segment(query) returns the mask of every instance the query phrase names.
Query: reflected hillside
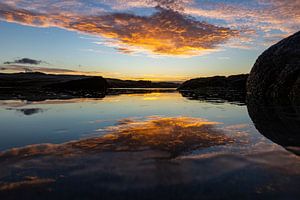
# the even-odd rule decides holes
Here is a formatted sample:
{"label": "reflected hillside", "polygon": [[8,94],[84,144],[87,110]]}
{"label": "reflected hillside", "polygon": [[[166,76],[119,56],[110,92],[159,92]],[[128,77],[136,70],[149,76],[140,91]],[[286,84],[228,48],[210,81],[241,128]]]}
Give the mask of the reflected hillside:
{"label": "reflected hillside", "polygon": [[236,94],[229,97],[225,97],[221,95],[218,93],[211,94],[209,95],[205,92],[201,94],[199,92],[189,91],[180,91],[180,94],[184,97],[190,100],[206,101],[207,102],[218,103],[222,104],[223,103],[229,103],[237,105],[246,105],[244,94],[242,94],[238,92],[232,92]]}

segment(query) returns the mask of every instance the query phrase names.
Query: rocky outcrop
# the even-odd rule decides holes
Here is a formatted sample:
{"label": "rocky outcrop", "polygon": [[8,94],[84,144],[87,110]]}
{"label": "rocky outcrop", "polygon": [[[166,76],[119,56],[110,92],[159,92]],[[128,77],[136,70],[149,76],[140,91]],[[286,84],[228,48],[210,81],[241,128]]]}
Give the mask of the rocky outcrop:
{"label": "rocky outcrop", "polygon": [[300,93],[300,85],[299,87],[300,79],[300,32],[299,32],[281,41],[264,52],[257,60],[251,71],[248,81],[247,86],[248,98],[255,98],[261,103],[269,105],[300,105],[299,97]]}
{"label": "rocky outcrop", "polygon": [[250,73],[247,84],[247,104],[249,114],[255,124],[256,128],[264,135],[275,142],[289,149],[298,149],[297,152],[300,153],[299,149],[300,145],[300,63],[300,31],[274,45],[264,52],[257,60]]}
{"label": "rocky outcrop", "polygon": [[220,99],[224,100],[233,101],[245,102],[246,92],[246,85],[248,74],[242,74],[238,75],[234,75],[226,77],[224,76],[218,76],[202,78],[198,78],[189,80],[183,83],[178,89],[182,94],[183,96],[208,99],[212,98],[216,99]]}

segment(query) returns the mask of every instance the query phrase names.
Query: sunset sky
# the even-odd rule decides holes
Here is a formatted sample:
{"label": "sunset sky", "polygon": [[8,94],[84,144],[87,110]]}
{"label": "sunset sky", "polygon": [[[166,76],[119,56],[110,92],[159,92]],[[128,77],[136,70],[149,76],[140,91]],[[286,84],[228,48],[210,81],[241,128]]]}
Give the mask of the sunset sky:
{"label": "sunset sky", "polygon": [[[266,48],[287,36],[300,30],[300,0],[154,0],[28,0],[0,0],[0,72],[7,72],[23,71],[27,69],[49,73],[89,74],[126,79],[142,79],[174,81],[180,81],[195,77],[244,73],[248,73],[256,59]],[[39,61],[36,63],[23,63],[18,61],[23,58],[29,58]]]}

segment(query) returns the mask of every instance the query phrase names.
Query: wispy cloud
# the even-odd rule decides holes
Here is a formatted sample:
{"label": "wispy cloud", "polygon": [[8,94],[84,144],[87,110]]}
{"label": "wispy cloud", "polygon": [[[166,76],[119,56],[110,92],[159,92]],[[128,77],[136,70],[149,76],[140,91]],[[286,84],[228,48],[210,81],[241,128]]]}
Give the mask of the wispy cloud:
{"label": "wispy cloud", "polygon": [[39,72],[53,74],[61,74],[80,75],[89,75],[94,76],[98,75],[102,75],[105,73],[97,72],[89,72],[73,70],[57,68],[53,68],[40,66],[27,66],[15,64],[10,64],[12,65],[0,65],[0,72]]}
{"label": "wispy cloud", "polygon": [[10,64],[12,65],[0,65],[0,74],[1,72],[8,73],[29,72],[39,72],[49,74],[55,74],[76,75],[97,76],[102,76],[108,78],[117,78],[127,80],[141,80],[162,81],[183,81],[188,79],[191,77],[185,76],[166,75],[150,74],[134,74],[128,75],[116,72],[110,72],[102,71],[104,72],[96,71],[87,71],[73,70],[60,68],[56,68],[41,66],[27,66],[15,64]]}
{"label": "wispy cloud", "polygon": [[298,30],[300,26],[300,1],[296,0],[243,0],[239,1],[173,0],[101,0],[97,1],[67,0],[62,1],[54,0],[41,1],[37,0],[7,0],[0,2],[0,19],[11,22],[16,22],[26,25],[42,27],[58,27],[102,37],[106,40],[100,44],[113,47],[118,51],[126,54],[139,53],[163,56],[193,56],[212,52],[225,47],[248,49],[255,48],[259,45],[272,43]]}
{"label": "wispy cloud", "polygon": [[0,18],[7,20],[5,21],[15,22],[28,25],[46,27],[55,26],[90,34],[97,35],[111,40],[110,44],[117,46],[116,49],[123,53],[132,53],[140,50],[158,55],[199,55],[206,51],[212,51],[231,38],[238,35],[237,31],[203,22],[182,14],[173,9],[179,7],[179,2],[175,1],[156,1],[157,6],[155,12],[147,17],[129,13],[106,13],[99,15],[82,15],[77,12],[65,11],[65,10],[56,14],[51,6],[48,10],[36,11],[39,4],[33,4],[27,9],[22,9],[16,6],[21,3],[9,4],[0,4]]}
{"label": "wispy cloud", "polygon": [[[266,40],[265,44],[270,45],[269,41],[273,43],[299,30],[300,24],[300,1],[296,0],[288,0],[284,1],[278,0],[242,0],[240,1],[229,2],[223,1],[217,2],[199,1],[195,2],[185,8],[185,13],[196,16],[212,20],[219,20],[219,23],[224,24],[242,31],[242,30],[246,31],[243,39],[247,39],[252,41],[251,47],[259,45]],[[240,44],[247,44],[247,41],[240,41]]]}
{"label": "wispy cloud", "polygon": [[21,59],[17,59],[13,61],[7,61],[3,63],[5,64],[9,64],[7,65],[14,64],[27,64],[34,65],[38,65],[42,63],[46,63],[44,61],[38,60],[27,58],[23,58]]}

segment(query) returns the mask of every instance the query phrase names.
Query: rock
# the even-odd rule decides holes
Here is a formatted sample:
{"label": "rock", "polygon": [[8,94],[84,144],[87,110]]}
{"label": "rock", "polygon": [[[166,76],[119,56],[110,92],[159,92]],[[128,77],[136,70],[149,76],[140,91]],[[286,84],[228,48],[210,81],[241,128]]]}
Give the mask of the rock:
{"label": "rock", "polygon": [[238,102],[245,102],[246,92],[246,85],[248,74],[242,74],[238,75],[234,75],[226,77],[224,76],[218,76],[202,78],[198,78],[189,80],[183,83],[178,89],[183,96],[190,97],[188,96],[199,98],[209,99],[211,98],[224,100]]}
{"label": "rock", "polygon": [[299,153],[300,141],[300,59],[300,31],[274,45],[264,52],[257,60],[252,69],[247,82],[247,104],[249,114],[258,130],[264,135],[273,141],[289,149],[298,149]]}
{"label": "rock", "polygon": [[257,60],[254,66],[251,71],[247,84],[247,92],[249,98],[255,98],[261,103],[269,105],[300,105],[299,96],[300,92],[299,88],[300,78],[300,32],[299,32],[285,39],[274,45],[264,52]]}

